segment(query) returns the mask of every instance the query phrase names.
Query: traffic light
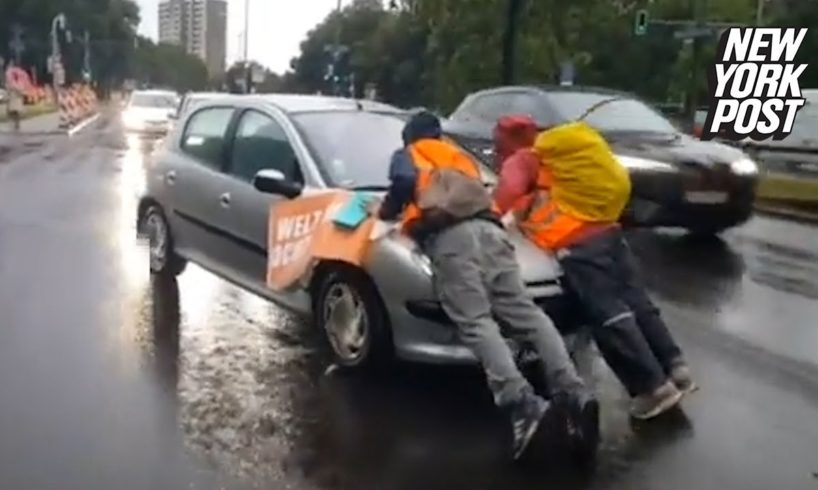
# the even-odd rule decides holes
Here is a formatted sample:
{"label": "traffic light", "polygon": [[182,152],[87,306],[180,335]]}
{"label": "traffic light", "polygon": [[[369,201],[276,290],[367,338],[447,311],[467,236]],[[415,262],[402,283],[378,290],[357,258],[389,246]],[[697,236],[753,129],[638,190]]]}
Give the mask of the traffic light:
{"label": "traffic light", "polygon": [[638,37],[647,33],[648,25],[648,11],[644,9],[636,11],[635,29],[635,33]]}

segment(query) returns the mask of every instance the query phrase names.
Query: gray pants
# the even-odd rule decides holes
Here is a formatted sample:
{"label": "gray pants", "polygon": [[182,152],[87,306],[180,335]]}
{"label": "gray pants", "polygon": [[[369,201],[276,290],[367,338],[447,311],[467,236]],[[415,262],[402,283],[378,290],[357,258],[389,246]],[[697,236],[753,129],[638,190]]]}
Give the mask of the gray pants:
{"label": "gray pants", "polygon": [[[542,361],[548,385],[554,393],[574,393],[584,388],[577,373],[561,336],[549,318],[526,294],[515,252],[505,230],[488,221],[475,219],[461,223],[446,229],[430,240],[425,248],[431,260],[435,279],[435,289],[444,310],[456,324],[463,342],[471,349],[482,364],[497,405],[504,406],[517,402],[531,388],[516,365],[511,351],[503,337],[503,333],[536,349]],[[494,317],[500,320],[505,328],[503,332]]]}

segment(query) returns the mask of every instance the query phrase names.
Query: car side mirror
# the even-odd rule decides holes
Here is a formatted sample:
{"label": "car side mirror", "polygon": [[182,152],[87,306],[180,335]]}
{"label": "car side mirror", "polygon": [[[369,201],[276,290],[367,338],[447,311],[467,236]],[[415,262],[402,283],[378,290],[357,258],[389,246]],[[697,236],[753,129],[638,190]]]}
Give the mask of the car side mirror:
{"label": "car side mirror", "polygon": [[272,194],[282,195],[290,199],[300,196],[303,190],[302,184],[289,181],[281,171],[274,169],[263,169],[256,173],[253,180],[254,187],[261,192]]}

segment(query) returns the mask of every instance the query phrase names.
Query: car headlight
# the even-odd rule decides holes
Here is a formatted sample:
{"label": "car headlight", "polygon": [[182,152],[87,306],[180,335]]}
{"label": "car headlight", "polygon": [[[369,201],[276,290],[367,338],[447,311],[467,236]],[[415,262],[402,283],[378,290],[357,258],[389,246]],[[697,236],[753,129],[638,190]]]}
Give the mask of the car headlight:
{"label": "car headlight", "polygon": [[123,112],[123,119],[124,123],[130,125],[134,125],[138,123],[139,122],[138,117],[134,114],[129,112],[125,112],[124,114]]}
{"label": "car headlight", "polygon": [[758,173],[758,165],[751,159],[746,157],[735,161],[731,162],[730,167],[733,173],[740,175],[754,175]]}
{"label": "car headlight", "polygon": [[425,274],[430,277],[433,275],[431,261],[428,256],[417,250],[416,250],[411,253],[413,259],[415,263],[420,269]]}
{"label": "car headlight", "polygon": [[675,172],[676,168],[672,165],[668,163],[636,157],[617,155],[615,156],[624,167],[630,170],[639,170],[665,172]]}

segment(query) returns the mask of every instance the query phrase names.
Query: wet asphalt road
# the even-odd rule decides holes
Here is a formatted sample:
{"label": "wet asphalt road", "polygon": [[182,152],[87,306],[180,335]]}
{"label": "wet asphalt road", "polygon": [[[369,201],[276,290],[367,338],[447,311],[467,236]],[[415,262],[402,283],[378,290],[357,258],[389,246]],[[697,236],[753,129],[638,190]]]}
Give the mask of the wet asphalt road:
{"label": "wet asphalt road", "polygon": [[0,137],[0,489],[18,490],[244,488],[391,489],[717,489],[818,489],[818,227],[759,217],[720,240],[694,240],[679,234],[640,232],[630,235],[649,285],[695,369],[703,389],[685,401],[683,410],[650,424],[631,425],[626,416],[626,397],[603,365],[597,365],[594,378],[603,401],[603,445],[596,473],[577,472],[546,446],[547,460],[520,468],[505,463],[505,422],[495,411],[478,372],[405,365],[370,379],[326,372],[327,357],[319,336],[303,321],[193,266],[176,281],[154,282],[147,273],[146,250],[134,240],[135,204],[149,143],[123,134],[113,112],[73,137]]}

